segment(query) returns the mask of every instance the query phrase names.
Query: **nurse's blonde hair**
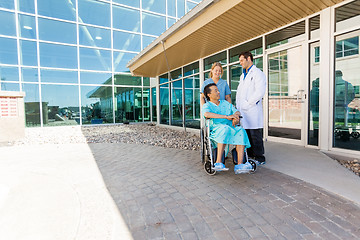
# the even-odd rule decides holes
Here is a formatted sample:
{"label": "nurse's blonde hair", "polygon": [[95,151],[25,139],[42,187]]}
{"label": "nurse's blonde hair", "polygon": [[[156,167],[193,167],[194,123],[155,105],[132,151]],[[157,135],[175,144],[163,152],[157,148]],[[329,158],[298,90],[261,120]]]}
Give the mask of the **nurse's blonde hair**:
{"label": "nurse's blonde hair", "polygon": [[221,77],[223,73],[223,69],[221,64],[219,62],[215,62],[215,64],[214,62],[211,68],[211,70],[209,74],[209,77],[212,78],[212,72],[214,68],[218,66],[219,67],[221,68],[221,76],[219,77]]}

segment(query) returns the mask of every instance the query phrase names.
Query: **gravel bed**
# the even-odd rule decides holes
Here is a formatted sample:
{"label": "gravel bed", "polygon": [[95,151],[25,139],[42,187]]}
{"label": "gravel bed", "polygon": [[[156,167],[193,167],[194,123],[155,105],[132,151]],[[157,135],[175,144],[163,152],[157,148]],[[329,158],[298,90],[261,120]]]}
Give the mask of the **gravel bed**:
{"label": "gravel bed", "polygon": [[78,126],[63,126],[55,127],[33,128],[25,128],[25,138],[19,141],[9,143],[8,145],[51,144],[82,143],[118,143],[120,142],[127,143],[146,144],[156,146],[193,150],[200,150],[200,137],[191,132],[186,132],[182,130],[176,130],[145,123],[146,124],[133,124],[125,125],[121,124],[115,125]]}

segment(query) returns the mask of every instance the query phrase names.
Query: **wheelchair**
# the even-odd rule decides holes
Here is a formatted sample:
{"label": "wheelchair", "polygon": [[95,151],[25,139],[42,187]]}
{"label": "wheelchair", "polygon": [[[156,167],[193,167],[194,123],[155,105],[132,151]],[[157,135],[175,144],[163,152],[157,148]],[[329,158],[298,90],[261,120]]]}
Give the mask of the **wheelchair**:
{"label": "wheelchair", "polygon": [[[205,126],[201,127],[200,132],[201,146],[200,151],[201,157],[201,161],[204,166],[204,169],[206,173],[210,175],[215,175],[217,171],[213,169],[216,161],[217,155],[217,150],[214,143],[210,138],[210,126],[211,122],[210,119],[205,118]],[[250,163],[252,166],[252,168],[249,173],[253,173],[256,171],[257,165],[255,161],[249,158],[248,157],[246,149],[245,149],[244,153],[244,157],[246,161]],[[232,151],[234,165],[238,164],[237,163],[237,153],[235,149],[235,147]],[[225,158],[226,160],[225,152],[225,150],[222,156],[222,161],[225,165]]]}

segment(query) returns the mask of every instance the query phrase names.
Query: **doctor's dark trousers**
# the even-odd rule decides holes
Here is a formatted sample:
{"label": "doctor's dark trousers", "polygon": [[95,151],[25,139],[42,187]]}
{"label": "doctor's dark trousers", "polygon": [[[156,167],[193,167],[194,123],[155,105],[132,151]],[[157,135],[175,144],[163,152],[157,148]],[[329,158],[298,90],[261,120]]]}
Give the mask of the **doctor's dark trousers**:
{"label": "doctor's dark trousers", "polygon": [[249,157],[254,157],[258,160],[263,161],[265,161],[264,153],[263,136],[263,129],[261,128],[257,129],[246,129],[247,134],[249,138],[251,146],[247,151]]}

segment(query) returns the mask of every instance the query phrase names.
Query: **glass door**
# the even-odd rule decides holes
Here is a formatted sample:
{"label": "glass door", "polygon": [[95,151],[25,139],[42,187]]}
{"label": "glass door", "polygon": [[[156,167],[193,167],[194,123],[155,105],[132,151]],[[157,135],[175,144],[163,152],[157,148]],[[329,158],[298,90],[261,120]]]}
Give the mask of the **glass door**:
{"label": "glass door", "polygon": [[302,131],[304,124],[304,106],[306,95],[305,89],[306,84],[305,71],[303,59],[303,50],[301,45],[295,47],[279,51],[269,53],[267,57],[268,67],[268,136],[283,138],[288,139],[301,140],[301,144],[304,144]]}

